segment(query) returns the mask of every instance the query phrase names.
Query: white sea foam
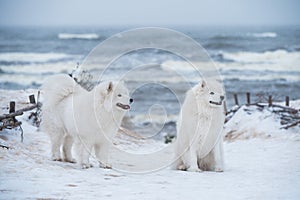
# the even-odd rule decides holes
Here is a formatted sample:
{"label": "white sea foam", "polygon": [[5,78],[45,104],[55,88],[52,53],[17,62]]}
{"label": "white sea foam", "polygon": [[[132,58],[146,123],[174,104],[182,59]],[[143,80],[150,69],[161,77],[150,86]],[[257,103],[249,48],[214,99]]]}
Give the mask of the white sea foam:
{"label": "white sea foam", "polygon": [[32,75],[16,74],[12,74],[14,75],[8,74],[1,74],[1,83],[8,82],[6,83],[10,83],[12,82],[16,84],[18,84],[25,87],[26,86],[30,85],[34,83],[39,85],[43,83],[43,80],[46,78],[43,76]]}
{"label": "white sea foam", "polygon": [[[229,59],[235,62],[228,62],[224,63],[218,62],[217,67],[225,72],[224,78],[227,79],[252,80],[269,80],[280,79],[290,81],[300,81],[299,73],[300,71],[300,52],[288,52],[284,50],[279,50],[275,51],[267,51],[262,53],[252,52],[223,53],[224,59]],[[229,70],[237,70],[236,73],[225,73]],[[247,71],[253,73],[248,75]],[[271,73],[265,73],[269,71]]]}
{"label": "white sea foam", "polygon": [[282,69],[299,70],[300,68],[300,52],[288,52],[285,50],[278,50],[274,51],[267,51],[262,53],[252,52],[247,52],[227,53],[223,53],[223,57],[226,59],[232,60],[239,63],[240,64],[252,64],[264,66],[273,65],[281,65]]}
{"label": "white sea foam", "polygon": [[15,52],[10,53],[6,52],[8,53],[0,53],[0,61],[11,62],[27,62],[31,63],[40,62],[47,62],[60,60],[65,59],[70,59],[76,57],[76,55],[72,55],[60,53],[33,53]]}
{"label": "white sea foam", "polygon": [[189,76],[193,75],[193,76],[197,77],[201,74],[210,75],[216,75],[217,69],[215,63],[210,61],[206,62],[205,61],[189,63],[190,62],[182,61],[169,60],[162,63],[161,66],[162,69],[168,71],[173,71],[181,75],[185,76]]}
{"label": "white sea foam", "polygon": [[47,63],[43,64],[36,64],[22,65],[18,65],[0,66],[0,67],[3,72],[9,74],[33,74],[40,75],[50,73],[70,72],[74,67],[77,64],[74,62],[70,62]]}
{"label": "white sea foam", "polygon": [[[291,81],[300,81],[299,73],[300,71],[300,52],[288,52],[284,50],[278,50],[276,51],[269,51],[261,53],[253,52],[222,53],[225,59],[233,60],[235,62],[215,62],[216,67],[220,70],[222,75],[224,79],[254,80],[270,80],[279,79]],[[189,78],[190,81],[196,81],[197,75],[197,70],[187,62],[177,61],[167,61],[161,65],[162,69],[168,71],[174,71]],[[212,69],[212,62],[200,62],[196,64],[202,68],[200,69]],[[271,73],[267,73],[268,70]]]}
{"label": "white sea foam", "polygon": [[98,39],[99,37],[100,36],[94,33],[80,34],[64,33],[59,33],[58,36],[59,39],[84,39],[89,40]]}
{"label": "white sea foam", "polygon": [[[222,53],[224,58],[234,62],[221,62],[215,61],[216,66],[218,69],[229,69],[242,70],[246,69],[251,70],[257,70],[284,71],[300,71],[300,52],[288,52],[284,50],[279,50],[275,51],[267,51],[262,53],[254,52],[246,52],[226,53]],[[175,71],[181,73],[195,73],[198,68],[186,62],[180,61],[165,61],[161,66],[163,70],[171,71]],[[215,66],[212,62],[198,62],[195,64],[199,67],[200,71],[210,70],[214,68]]]}
{"label": "white sea foam", "polygon": [[261,38],[273,38],[277,37],[277,33],[273,32],[265,32],[261,33],[256,33],[248,34],[254,37]]}
{"label": "white sea foam", "polygon": [[260,75],[252,76],[250,76],[246,74],[246,75],[237,72],[237,73],[229,75],[225,75],[222,77],[226,80],[235,79],[235,80],[246,81],[262,81],[279,80],[284,80],[288,82],[296,82],[300,81],[300,80],[299,76],[289,75],[283,74],[277,73],[279,74],[264,74],[262,75],[258,73],[256,73]]}
{"label": "white sea foam", "polygon": [[76,64],[75,62],[68,62],[51,63],[41,64],[20,65],[0,66],[0,68],[4,73],[0,73],[0,82],[12,82],[21,85],[25,86],[30,85],[33,83],[38,84],[42,84],[42,83],[46,76],[49,76],[53,74],[62,73],[70,73]]}

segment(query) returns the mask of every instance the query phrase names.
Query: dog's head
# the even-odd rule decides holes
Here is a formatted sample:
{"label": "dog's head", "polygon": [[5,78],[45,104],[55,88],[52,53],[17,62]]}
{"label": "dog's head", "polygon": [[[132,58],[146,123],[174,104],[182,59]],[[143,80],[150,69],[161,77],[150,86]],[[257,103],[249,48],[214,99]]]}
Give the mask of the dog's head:
{"label": "dog's head", "polygon": [[212,107],[218,107],[222,105],[225,98],[224,93],[222,87],[220,83],[216,81],[210,81],[208,85],[207,82],[203,81],[202,81],[201,85],[202,95],[206,97],[205,98],[208,104]]}
{"label": "dog's head", "polygon": [[123,82],[104,82],[99,85],[100,93],[104,108],[107,112],[114,111],[126,111],[130,109],[130,104],[133,103],[133,99],[130,98],[128,90],[125,86]]}

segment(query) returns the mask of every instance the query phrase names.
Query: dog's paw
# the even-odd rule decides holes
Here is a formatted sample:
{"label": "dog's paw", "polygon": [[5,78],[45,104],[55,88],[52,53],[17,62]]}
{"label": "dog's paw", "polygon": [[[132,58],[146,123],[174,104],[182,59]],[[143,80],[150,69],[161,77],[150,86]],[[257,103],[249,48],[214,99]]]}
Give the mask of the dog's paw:
{"label": "dog's paw", "polygon": [[202,172],[202,170],[197,167],[191,167],[187,169],[187,171],[192,172]]}
{"label": "dog's paw", "polygon": [[221,167],[216,167],[214,171],[217,172],[224,172],[223,168]]}
{"label": "dog's paw", "polygon": [[58,157],[52,157],[53,162],[54,161],[57,161],[62,162],[64,160],[62,158]]}
{"label": "dog's paw", "polygon": [[112,169],[112,165],[107,163],[99,163],[99,167],[101,168],[108,169]]}
{"label": "dog's paw", "polygon": [[73,159],[66,159],[66,158],[62,161],[72,163],[76,163],[76,160],[72,158]]}
{"label": "dog's paw", "polygon": [[93,167],[93,165],[88,163],[84,163],[82,164],[81,165],[82,169],[87,169]]}
{"label": "dog's paw", "polygon": [[186,171],[187,169],[185,165],[183,164],[180,165],[176,167],[178,168],[175,169],[179,170]]}

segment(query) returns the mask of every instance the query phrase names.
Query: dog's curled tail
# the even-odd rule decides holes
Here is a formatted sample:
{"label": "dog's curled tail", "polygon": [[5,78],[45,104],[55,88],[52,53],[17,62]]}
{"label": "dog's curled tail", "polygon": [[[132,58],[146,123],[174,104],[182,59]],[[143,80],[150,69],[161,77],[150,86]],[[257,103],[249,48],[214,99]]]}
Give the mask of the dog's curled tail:
{"label": "dog's curled tail", "polygon": [[43,107],[50,107],[55,106],[64,99],[75,92],[78,88],[78,84],[69,76],[65,74],[58,74],[60,75],[55,75],[50,77],[45,80],[42,86],[42,90],[44,91],[44,96]]}

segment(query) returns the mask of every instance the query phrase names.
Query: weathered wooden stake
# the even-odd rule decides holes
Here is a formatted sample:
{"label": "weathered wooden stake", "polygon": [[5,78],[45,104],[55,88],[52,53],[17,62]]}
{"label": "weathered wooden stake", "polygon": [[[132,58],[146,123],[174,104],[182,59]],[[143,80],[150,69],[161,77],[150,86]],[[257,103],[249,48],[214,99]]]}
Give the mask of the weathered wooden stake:
{"label": "weathered wooden stake", "polygon": [[289,106],[289,96],[286,96],[285,102],[286,106]]}
{"label": "weathered wooden stake", "polygon": [[35,97],[34,95],[30,95],[29,98],[30,103],[32,104],[36,104]]}
{"label": "weathered wooden stake", "polygon": [[250,93],[248,92],[246,93],[247,101],[247,105],[250,105]]}
{"label": "weathered wooden stake", "polygon": [[272,96],[270,95],[268,99],[268,103],[269,107],[272,106]]}
{"label": "weathered wooden stake", "polygon": [[237,94],[233,94],[234,96],[235,105],[239,105],[238,100],[238,98]]}
{"label": "weathered wooden stake", "polygon": [[38,91],[37,100],[38,103],[40,99],[40,91]]}
{"label": "weathered wooden stake", "polygon": [[15,111],[15,102],[13,101],[11,101],[9,105],[9,113],[14,113]]}
{"label": "weathered wooden stake", "polygon": [[227,108],[226,101],[224,101],[224,114],[227,115]]}

